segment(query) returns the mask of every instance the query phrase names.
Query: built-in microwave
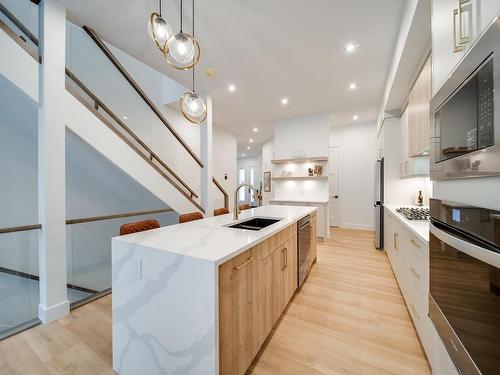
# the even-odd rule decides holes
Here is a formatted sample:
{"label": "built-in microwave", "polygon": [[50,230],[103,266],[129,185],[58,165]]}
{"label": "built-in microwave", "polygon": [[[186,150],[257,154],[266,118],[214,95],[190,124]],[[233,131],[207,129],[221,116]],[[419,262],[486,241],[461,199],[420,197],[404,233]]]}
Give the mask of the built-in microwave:
{"label": "built-in microwave", "polygon": [[442,86],[434,96],[430,102],[431,124],[430,154],[431,164],[431,179],[436,180],[457,179],[500,175],[500,40],[500,20],[498,16],[470,48]]}

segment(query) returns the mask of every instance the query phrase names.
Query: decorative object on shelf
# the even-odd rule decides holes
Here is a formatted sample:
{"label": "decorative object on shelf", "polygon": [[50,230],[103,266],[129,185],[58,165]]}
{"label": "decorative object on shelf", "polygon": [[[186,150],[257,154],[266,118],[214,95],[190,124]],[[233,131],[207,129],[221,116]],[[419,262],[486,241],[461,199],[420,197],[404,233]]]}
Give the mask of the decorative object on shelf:
{"label": "decorative object on shelf", "polygon": [[321,165],[315,165],[314,168],[314,174],[317,176],[321,176],[323,172],[323,166]]}
{"label": "decorative object on shelf", "polygon": [[162,0],[159,0],[159,6],[158,13],[154,12],[150,15],[148,23],[148,29],[150,37],[153,39],[157,46],[164,55],[166,54],[168,49],[167,44],[168,40],[174,35],[172,29],[171,25],[162,16]]}
{"label": "decorative object on shelf", "polygon": [[314,172],[313,168],[308,168],[308,174],[309,176],[313,176],[314,174]]}
{"label": "decorative object on shelf", "polygon": [[271,192],[271,173],[270,171],[268,172],[264,172],[263,185],[264,183],[264,192]]}
{"label": "decorative object on shelf", "polygon": [[[187,92],[182,95],[179,102],[181,111],[185,118],[189,121],[195,124],[200,124],[206,120],[207,114],[207,109],[202,97],[195,91],[195,68],[193,64],[192,69],[192,90]],[[193,36],[194,34],[194,0],[193,1]],[[181,31],[182,34],[182,28]]]}
{"label": "decorative object on shelf", "polygon": [[165,54],[165,58],[170,65],[176,69],[181,70],[188,70],[193,68],[198,62],[200,58],[200,46],[194,35],[194,0],[193,1],[193,26],[192,35],[183,32],[183,0],[180,0],[180,32],[170,38],[167,42],[167,46]]}

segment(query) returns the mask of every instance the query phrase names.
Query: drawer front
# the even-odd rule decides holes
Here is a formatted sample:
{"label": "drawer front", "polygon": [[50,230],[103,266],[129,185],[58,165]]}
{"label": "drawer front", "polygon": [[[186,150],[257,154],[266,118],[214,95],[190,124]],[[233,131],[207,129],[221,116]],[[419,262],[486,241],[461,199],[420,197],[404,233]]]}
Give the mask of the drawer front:
{"label": "drawer front", "polygon": [[297,224],[295,223],[277,233],[257,246],[258,248],[257,255],[259,259],[263,259],[269,255],[275,250],[282,245],[292,237],[297,234]]}

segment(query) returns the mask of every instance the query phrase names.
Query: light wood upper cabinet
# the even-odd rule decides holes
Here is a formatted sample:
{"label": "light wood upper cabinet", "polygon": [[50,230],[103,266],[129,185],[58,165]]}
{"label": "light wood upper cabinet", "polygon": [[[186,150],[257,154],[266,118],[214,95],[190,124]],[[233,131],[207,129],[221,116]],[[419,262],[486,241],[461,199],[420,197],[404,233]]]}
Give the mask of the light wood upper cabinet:
{"label": "light wood upper cabinet", "polygon": [[425,63],[409,94],[408,105],[407,109],[408,115],[408,141],[409,157],[413,157],[420,156],[429,150],[430,119],[429,106],[432,94],[431,91],[431,58],[429,57]]}

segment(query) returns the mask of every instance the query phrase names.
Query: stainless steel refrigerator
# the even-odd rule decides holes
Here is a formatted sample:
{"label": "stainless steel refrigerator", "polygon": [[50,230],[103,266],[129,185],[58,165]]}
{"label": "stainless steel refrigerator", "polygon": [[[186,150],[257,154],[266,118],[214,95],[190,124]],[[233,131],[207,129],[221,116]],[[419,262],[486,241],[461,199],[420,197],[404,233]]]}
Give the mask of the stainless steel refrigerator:
{"label": "stainless steel refrigerator", "polygon": [[384,246],[384,240],[383,236],[384,230],[384,214],[383,210],[384,196],[384,158],[376,161],[375,180],[375,195],[374,200],[375,222],[376,235],[375,242],[375,247],[380,250],[383,250]]}

